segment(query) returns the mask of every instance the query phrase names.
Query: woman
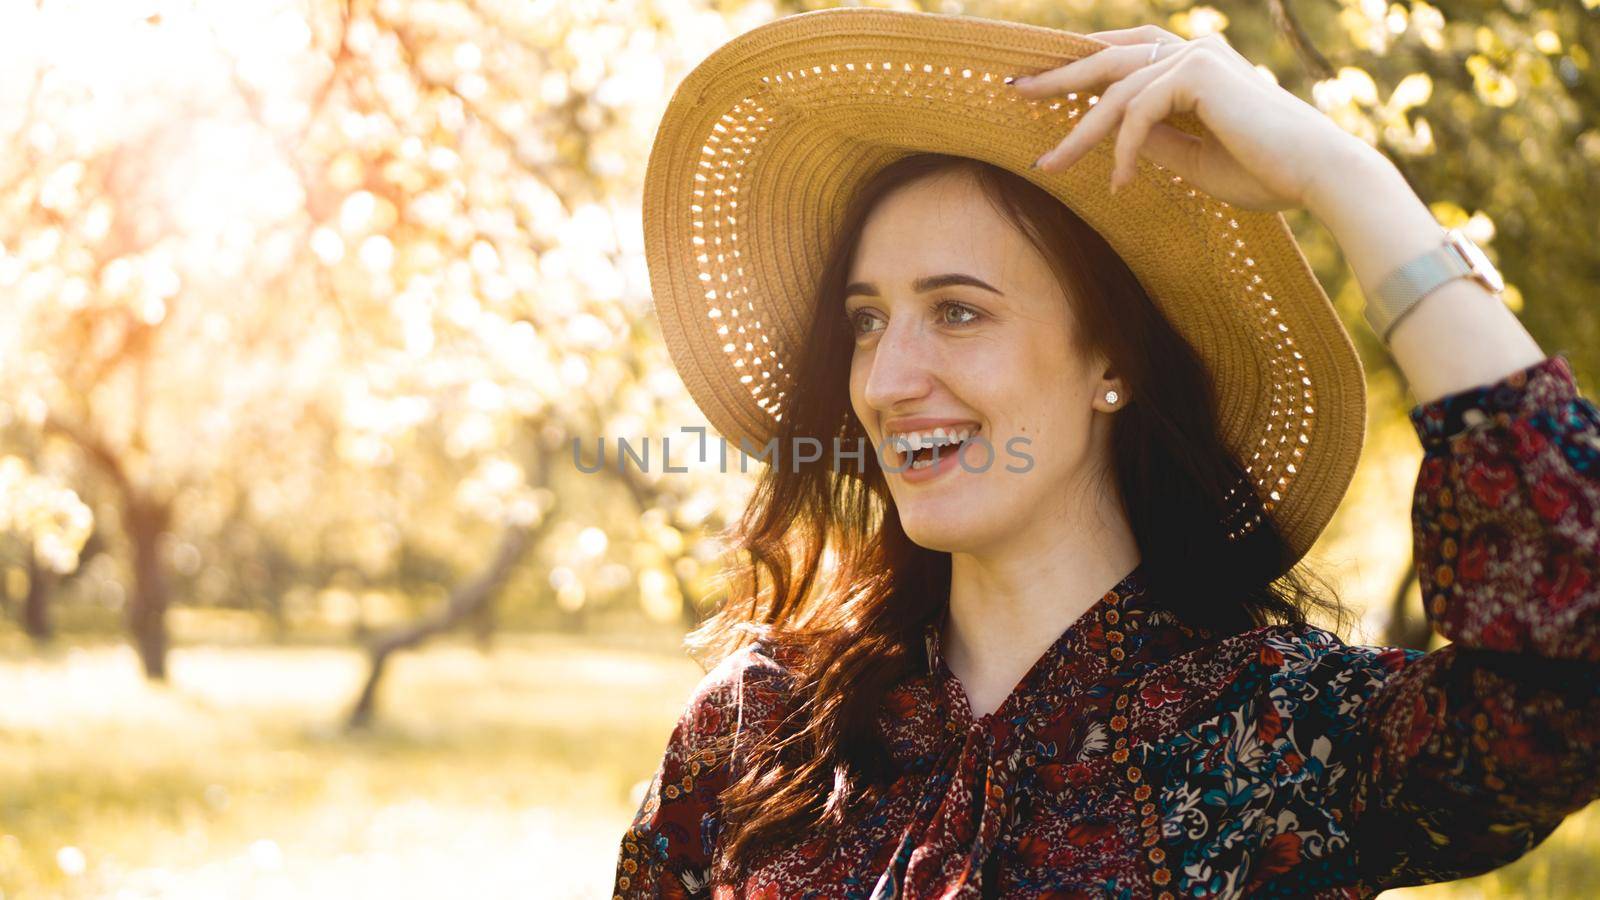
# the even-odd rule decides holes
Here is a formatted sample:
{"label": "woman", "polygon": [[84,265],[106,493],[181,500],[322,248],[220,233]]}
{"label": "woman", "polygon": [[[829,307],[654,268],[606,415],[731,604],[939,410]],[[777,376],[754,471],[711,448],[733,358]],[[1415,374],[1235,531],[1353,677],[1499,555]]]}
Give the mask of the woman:
{"label": "woman", "polygon": [[[1597,794],[1600,637],[1600,412],[1578,393],[1565,357],[1546,357],[1499,299],[1492,265],[1435,268],[1442,231],[1392,166],[1213,38],[1185,41],[1152,25],[1085,36],[963,17],[842,9],[783,18],[719,49],[678,89],[656,141],[646,193],[647,244],[663,329],[684,380],[714,426],[769,459],[735,539],[741,558],[728,602],[696,637],[723,654],[686,707],[619,853],[616,896],[904,897],[1369,896],[1387,887],[1463,877],[1516,859]],[[1410,414],[1425,452],[1414,498],[1415,560],[1430,620],[1453,644],[1432,653],[1348,645],[1304,619],[1323,599],[1298,563],[1337,506],[1359,452],[1364,415],[1361,364],[1277,211],[1306,207],[1335,234],[1369,297],[1368,313],[1419,401]],[[797,453],[802,438],[836,453]],[[1035,69],[1026,84],[994,74]]]}

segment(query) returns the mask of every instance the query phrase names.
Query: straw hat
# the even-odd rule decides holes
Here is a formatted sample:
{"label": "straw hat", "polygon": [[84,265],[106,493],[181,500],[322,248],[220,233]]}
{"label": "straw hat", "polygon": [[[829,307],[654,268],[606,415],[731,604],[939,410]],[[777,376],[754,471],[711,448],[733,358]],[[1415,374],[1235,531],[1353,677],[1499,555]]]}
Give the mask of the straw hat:
{"label": "straw hat", "polygon": [[[1060,174],[1029,169],[1034,159],[1057,143],[1089,107],[1087,95],[1026,100],[1002,81],[1006,76],[1048,70],[1110,45],[1079,34],[1019,23],[966,16],[857,8],[835,8],[787,16],[744,33],[717,49],[682,81],[665,111],[648,162],[642,212],[649,271],[664,339],[690,394],[725,440],[758,448],[776,434],[785,399],[797,391],[786,363],[804,336],[823,259],[848,200],[867,177],[897,158],[925,151],[972,157],[1020,174],[1058,198],[1107,239],[1177,330],[1193,345],[1215,379],[1222,436],[1253,480],[1255,497],[1240,496],[1271,514],[1298,560],[1326,526],[1347,488],[1360,453],[1365,423],[1364,373],[1352,344],[1281,214],[1241,210],[1197,190],[1165,168],[1140,158],[1136,176],[1113,197],[1107,189],[1113,161],[1109,138]],[[1197,116],[1182,114],[1167,123],[1196,136],[1205,130]]]}

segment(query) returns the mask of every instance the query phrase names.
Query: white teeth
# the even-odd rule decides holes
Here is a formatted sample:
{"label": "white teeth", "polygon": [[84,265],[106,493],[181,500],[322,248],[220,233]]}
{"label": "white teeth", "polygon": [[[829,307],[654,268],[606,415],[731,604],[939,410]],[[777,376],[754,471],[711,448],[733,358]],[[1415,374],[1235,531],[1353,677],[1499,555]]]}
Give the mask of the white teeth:
{"label": "white teeth", "polygon": [[979,429],[968,426],[958,428],[948,428],[940,427],[924,432],[895,434],[890,436],[890,441],[902,444],[908,451],[913,452],[939,445],[962,443]]}
{"label": "white teeth", "polygon": [[[928,431],[893,434],[889,436],[890,445],[900,449],[909,457],[921,450],[937,446],[956,445],[963,443],[980,429],[970,426],[952,427],[948,428],[941,426]],[[922,469],[933,465],[932,459],[923,461],[912,460],[910,468]]]}

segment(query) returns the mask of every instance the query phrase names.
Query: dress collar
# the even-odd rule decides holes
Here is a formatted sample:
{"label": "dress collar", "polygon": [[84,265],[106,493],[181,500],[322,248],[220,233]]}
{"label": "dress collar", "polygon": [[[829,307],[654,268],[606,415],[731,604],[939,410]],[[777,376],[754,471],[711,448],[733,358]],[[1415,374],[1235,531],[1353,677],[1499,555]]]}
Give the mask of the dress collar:
{"label": "dress collar", "polygon": [[[1124,666],[1130,659],[1136,640],[1133,636],[1152,624],[1151,613],[1157,610],[1149,595],[1146,569],[1142,560],[1062,632],[1025,674],[1000,707],[983,719],[1012,718],[1025,712],[1018,706],[1043,693],[1070,692],[1095,683]],[[955,708],[951,712],[972,719],[964,690],[949,668],[942,651],[942,624],[946,616],[940,615],[923,629],[928,673],[936,683],[944,683]],[[1171,617],[1157,616],[1156,621],[1165,622]]]}

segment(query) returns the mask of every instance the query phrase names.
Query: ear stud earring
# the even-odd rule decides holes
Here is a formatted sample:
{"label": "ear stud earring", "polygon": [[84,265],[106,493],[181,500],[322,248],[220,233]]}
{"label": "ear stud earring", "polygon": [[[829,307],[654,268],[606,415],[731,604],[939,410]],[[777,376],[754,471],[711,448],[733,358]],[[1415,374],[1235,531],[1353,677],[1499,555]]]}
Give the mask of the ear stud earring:
{"label": "ear stud earring", "polygon": [[1108,404],[1116,404],[1119,399],[1119,394],[1114,390],[1108,390],[1105,395],[1105,399]]}

